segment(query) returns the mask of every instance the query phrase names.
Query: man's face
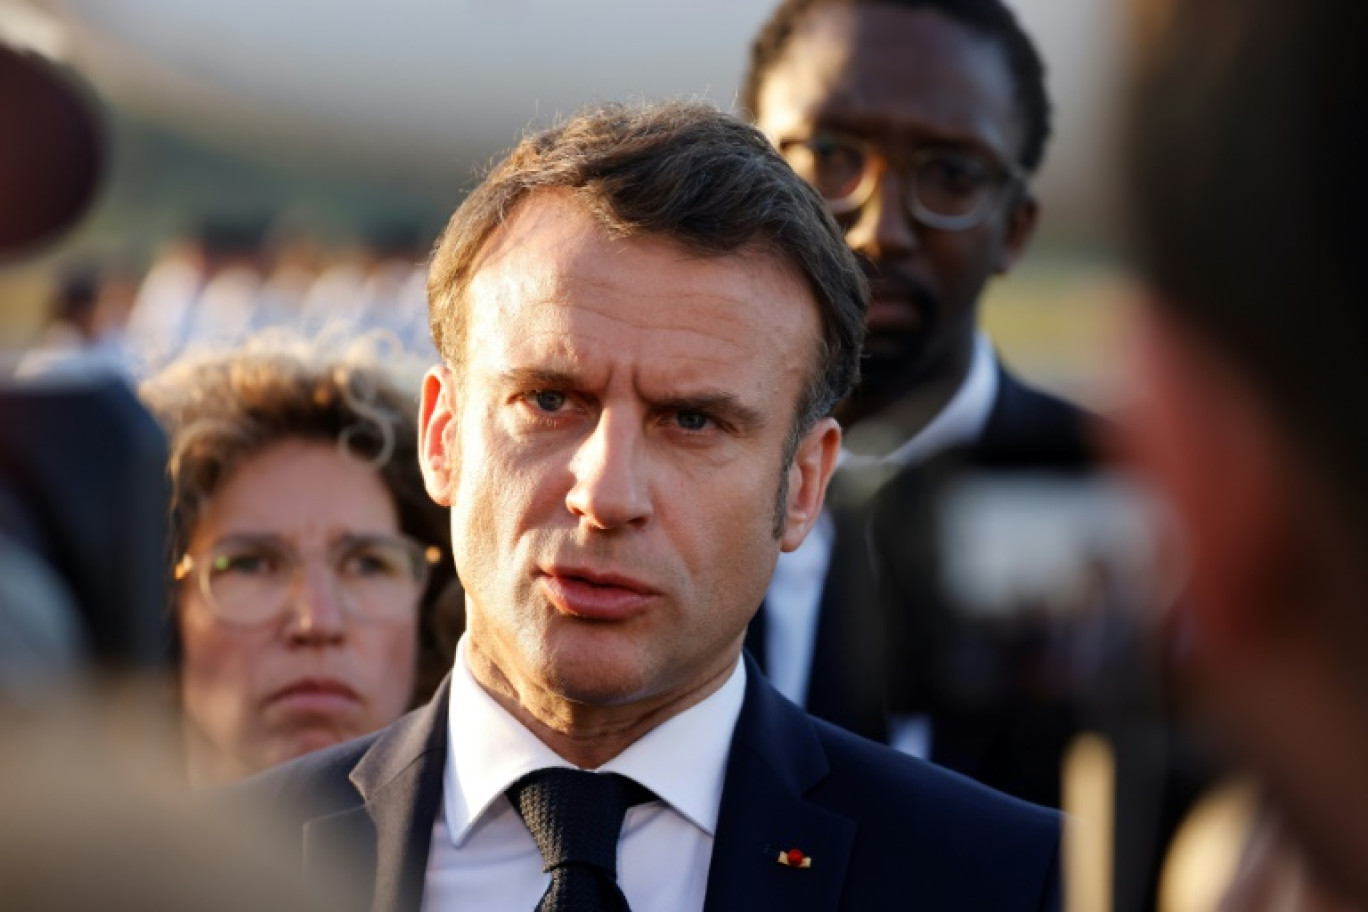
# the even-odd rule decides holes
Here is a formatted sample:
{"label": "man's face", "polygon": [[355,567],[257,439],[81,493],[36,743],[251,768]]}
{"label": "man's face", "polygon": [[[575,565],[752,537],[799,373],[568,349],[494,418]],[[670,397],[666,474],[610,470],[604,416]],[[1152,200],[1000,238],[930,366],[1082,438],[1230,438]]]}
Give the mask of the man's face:
{"label": "man's face", "polygon": [[820,7],[801,20],[782,58],[773,66],[759,90],[757,123],[778,145],[828,134],[856,138],[890,161],[866,202],[840,218],[850,245],[868,261],[872,294],[862,392],[875,403],[901,396],[919,384],[940,380],[958,381],[969,364],[979,296],[990,274],[1006,272],[1024,247],[1034,225],[1036,205],[1023,188],[1006,182],[982,222],[964,230],[941,230],[918,223],[908,212],[908,168],[896,164],[927,148],[960,151],[1005,169],[1015,161],[1022,143],[1022,125],[1015,107],[1012,78],[1000,46],[936,12],[879,5]]}
{"label": "man's face", "polygon": [[[471,668],[486,686],[493,675],[525,706],[539,694],[556,702],[605,706],[668,704],[720,682],[738,657],[745,626],[760,603],[780,550],[797,547],[815,518],[840,439],[833,421],[823,420],[802,440],[792,467],[783,466],[784,446],[818,342],[818,314],[804,282],[766,256],[744,254],[706,260],[658,237],[610,240],[568,195],[547,191],[524,201],[483,252],[464,299],[468,316],[461,373],[437,368],[424,383],[423,465],[432,496],[451,505],[456,563],[467,594]],[[776,508],[784,472],[788,483],[776,536]]]}

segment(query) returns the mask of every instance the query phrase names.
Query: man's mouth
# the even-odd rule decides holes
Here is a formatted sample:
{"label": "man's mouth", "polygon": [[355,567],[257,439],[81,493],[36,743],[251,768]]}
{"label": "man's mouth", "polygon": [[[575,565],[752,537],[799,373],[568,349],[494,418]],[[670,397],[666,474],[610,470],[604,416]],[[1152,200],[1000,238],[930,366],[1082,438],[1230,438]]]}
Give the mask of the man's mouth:
{"label": "man's mouth", "polygon": [[905,297],[891,297],[873,296],[867,318],[867,323],[870,333],[876,335],[885,331],[903,332],[919,330],[925,322],[924,314],[914,301]]}
{"label": "man's mouth", "polygon": [[540,580],[551,602],[561,613],[589,620],[616,621],[625,620],[644,611],[658,595],[657,591],[646,582],[630,575],[581,567],[558,566],[545,569]]}
{"label": "man's mouth", "polygon": [[909,279],[897,279],[872,277],[870,281],[871,302],[867,320],[871,344],[876,344],[881,336],[903,336],[924,331],[934,316],[935,306],[934,298],[920,284]]}

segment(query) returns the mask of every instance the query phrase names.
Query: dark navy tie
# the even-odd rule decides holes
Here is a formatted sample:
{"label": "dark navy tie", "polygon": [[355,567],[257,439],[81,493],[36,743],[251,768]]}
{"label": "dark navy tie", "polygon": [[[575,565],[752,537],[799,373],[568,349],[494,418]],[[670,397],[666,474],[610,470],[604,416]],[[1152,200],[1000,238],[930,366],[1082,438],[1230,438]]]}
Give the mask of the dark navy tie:
{"label": "dark navy tie", "polygon": [[624,776],[561,768],[549,768],[526,775],[505,792],[530,831],[544,860],[543,870],[552,874],[551,882],[536,908],[537,912],[628,912],[629,907],[616,879],[617,848],[623,819],[628,808],[656,797],[649,790]]}

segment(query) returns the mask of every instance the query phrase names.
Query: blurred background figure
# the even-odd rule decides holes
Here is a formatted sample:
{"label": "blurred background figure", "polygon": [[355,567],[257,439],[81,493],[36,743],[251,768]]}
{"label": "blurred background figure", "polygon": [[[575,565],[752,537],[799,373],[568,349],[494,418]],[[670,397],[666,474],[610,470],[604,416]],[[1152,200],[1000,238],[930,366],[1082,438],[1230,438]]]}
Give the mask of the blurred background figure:
{"label": "blurred background figure", "polygon": [[156,370],[184,352],[233,349],[264,329],[284,326],[297,335],[334,340],[378,331],[386,333],[401,349],[435,362],[437,356],[428,331],[425,287],[428,238],[415,223],[384,222],[367,226],[356,246],[329,245],[306,227],[257,216],[225,216],[208,217],[194,232],[164,248],[143,278],[127,325],[128,361],[138,373]]}
{"label": "blurred background figure", "polygon": [[156,256],[143,278],[129,316],[126,332],[127,343],[141,363],[162,364],[182,347],[188,334],[192,307],[206,281],[209,267],[207,252],[199,238],[186,237],[166,245]]}
{"label": "blurred background figure", "polygon": [[350,256],[341,258],[319,273],[300,303],[298,318],[305,331],[332,335],[379,329],[390,333],[406,349],[438,361],[427,322],[426,288],[428,241],[413,224],[386,222],[368,226],[361,246]]}
{"label": "blurred background figure", "polygon": [[76,266],[65,271],[52,301],[49,321],[36,345],[41,348],[60,350],[79,350],[88,348],[113,347],[119,345],[117,337],[128,316],[136,286],[129,275],[111,271],[103,273],[95,266]]}
{"label": "blurred background figure", "polygon": [[102,270],[95,265],[75,265],[65,269],[52,296],[48,320],[24,357],[21,372],[32,373],[55,369],[99,367],[114,372],[125,372],[129,369],[123,333],[139,287],[136,279],[128,271],[115,267]]}
{"label": "blurred background figure", "polygon": [[1368,189],[1361,172],[1368,155],[1368,61],[1361,48],[1368,31],[1368,8],[1353,0],[1180,0],[1142,5],[1148,25],[1127,139],[1136,261],[1147,288],[1136,305],[1132,334],[1134,402],[1130,419],[1130,457],[1172,508],[1190,561],[1189,595],[1172,618],[1173,652],[1197,718],[1252,769],[1268,794],[1268,810],[1226,909],[1368,909],[1368,793],[1362,774],[1368,747],[1368,437],[1361,417],[1368,411],[1368,274],[1363,267]]}
{"label": "blurred background figure", "polygon": [[166,428],[170,443],[172,600],[179,643],[179,677],[190,778],[197,785],[231,781],[319,748],[381,728],[427,697],[450,664],[461,618],[437,617],[437,600],[454,581],[446,514],[426,496],[417,464],[414,396],[398,387],[373,353],[330,356],[304,343],[288,345],[276,338],[249,342],[238,352],[184,357],[144,383],[141,395]]}

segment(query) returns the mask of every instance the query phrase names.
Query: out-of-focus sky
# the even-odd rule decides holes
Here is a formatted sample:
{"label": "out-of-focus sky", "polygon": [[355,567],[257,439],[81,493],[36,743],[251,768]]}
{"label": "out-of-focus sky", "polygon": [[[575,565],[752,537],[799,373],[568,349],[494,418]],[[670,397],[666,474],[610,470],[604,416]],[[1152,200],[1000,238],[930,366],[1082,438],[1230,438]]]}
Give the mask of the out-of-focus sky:
{"label": "out-of-focus sky", "polygon": [[[751,38],[773,5],[769,0],[324,0],[0,0],[0,21],[56,22],[46,37],[116,103],[139,116],[247,152],[319,161],[322,167],[393,175],[411,181],[467,179],[471,168],[514,141],[521,130],[596,100],[701,96],[728,107],[734,101]],[[1121,5],[1111,0],[1010,0],[1043,50],[1058,111],[1057,134],[1039,184],[1051,212],[1045,230],[1067,238],[1091,239],[1112,220],[1108,142],[1122,40]]]}

